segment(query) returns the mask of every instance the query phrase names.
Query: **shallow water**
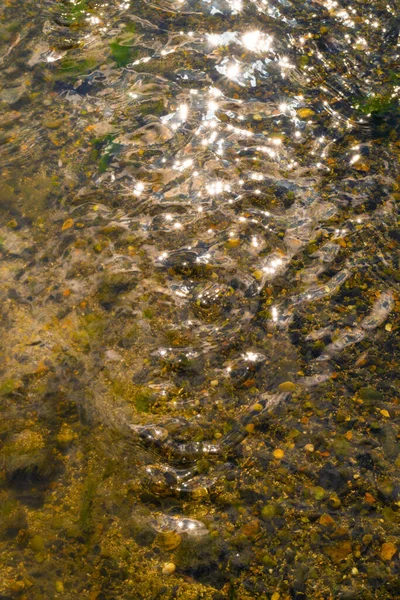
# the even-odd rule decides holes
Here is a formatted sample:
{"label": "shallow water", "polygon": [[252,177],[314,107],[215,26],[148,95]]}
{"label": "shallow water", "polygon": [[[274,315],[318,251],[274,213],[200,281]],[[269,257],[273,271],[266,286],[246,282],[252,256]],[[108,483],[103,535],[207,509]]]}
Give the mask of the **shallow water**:
{"label": "shallow water", "polygon": [[400,597],[400,529],[399,286],[399,13],[395,3],[358,1],[176,0],[101,2],[92,0],[23,2],[10,0],[0,7],[0,265],[1,275],[0,458],[0,598],[165,599],[391,599]]}

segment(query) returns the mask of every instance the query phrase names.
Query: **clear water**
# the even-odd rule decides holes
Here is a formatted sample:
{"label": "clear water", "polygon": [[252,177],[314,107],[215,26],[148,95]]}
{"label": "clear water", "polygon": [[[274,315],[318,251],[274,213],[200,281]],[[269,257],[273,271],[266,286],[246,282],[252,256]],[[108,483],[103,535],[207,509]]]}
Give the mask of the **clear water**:
{"label": "clear water", "polygon": [[11,0],[0,7],[0,245],[1,290],[0,437],[0,598],[164,599],[399,599],[400,440],[398,316],[399,271],[399,7],[393,2],[201,0],[97,2],[92,0],[24,2]]}

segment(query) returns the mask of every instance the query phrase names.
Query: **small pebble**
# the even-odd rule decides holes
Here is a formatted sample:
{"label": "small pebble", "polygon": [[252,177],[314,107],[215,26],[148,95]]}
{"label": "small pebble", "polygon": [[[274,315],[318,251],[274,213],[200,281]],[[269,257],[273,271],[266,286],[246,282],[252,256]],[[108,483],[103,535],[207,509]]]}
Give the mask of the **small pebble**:
{"label": "small pebble", "polygon": [[329,502],[332,508],[339,508],[341,505],[341,501],[336,494],[334,494],[329,498]]}
{"label": "small pebble", "polygon": [[71,228],[74,224],[74,220],[71,218],[69,219],[67,219],[63,224],[61,230],[64,231],[67,229]]}
{"label": "small pebble", "polygon": [[328,514],[324,513],[320,518],[319,521],[321,525],[329,527],[335,525],[335,522],[333,518]]}
{"label": "small pebble", "polygon": [[314,452],[314,445],[312,444],[306,444],[305,447],[304,447],[307,452]]}
{"label": "small pebble", "polygon": [[365,495],[365,502],[369,503],[367,504],[372,504],[376,502],[376,498],[374,496],[367,492]]}
{"label": "small pebble", "polygon": [[312,488],[312,493],[315,499],[317,500],[321,500],[325,498],[326,496],[326,491],[320,486],[316,486]]}
{"label": "small pebble", "polygon": [[168,576],[172,575],[175,571],[176,569],[176,565],[173,563],[166,563],[163,568],[162,570],[162,574]]}
{"label": "small pebble", "polygon": [[371,534],[365,534],[362,539],[362,542],[366,545],[370,545],[373,540],[373,535]]}
{"label": "small pebble", "polygon": [[301,108],[297,110],[297,115],[302,119],[306,119],[311,117],[315,115],[315,111],[309,108]]}
{"label": "small pebble", "polygon": [[397,551],[397,548],[395,544],[391,542],[387,542],[382,545],[381,552],[381,558],[386,561],[390,561],[393,557]]}
{"label": "small pebble", "polygon": [[122,356],[117,352],[111,349],[110,349],[105,352],[105,356],[108,360],[113,361],[119,361],[123,360]]}
{"label": "small pebble", "polygon": [[275,449],[273,452],[273,454],[274,458],[278,459],[282,459],[284,456],[284,451],[281,449]]}
{"label": "small pebble", "polygon": [[261,512],[261,516],[263,520],[268,521],[272,520],[276,515],[277,514],[277,510],[275,505],[271,504],[267,504],[262,508]]}
{"label": "small pebble", "polygon": [[35,535],[31,540],[30,545],[32,549],[36,552],[40,552],[40,551],[44,550],[45,547],[43,539],[40,535]]}
{"label": "small pebble", "polygon": [[161,534],[159,540],[160,545],[164,550],[170,551],[176,549],[181,543],[182,539],[180,535],[175,531],[166,531]]}
{"label": "small pebble", "polygon": [[242,533],[247,536],[252,537],[256,535],[259,531],[260,527],[260,523],[258,519],[254,519],[254,520],[250,522],[245,524],[241,529]]}
{"label": "small pebble", "polygon": [[285,392],[292,392],[296,390],[296,385],[292,382],[288,381],[282,383],[278,386],[279,390]]}

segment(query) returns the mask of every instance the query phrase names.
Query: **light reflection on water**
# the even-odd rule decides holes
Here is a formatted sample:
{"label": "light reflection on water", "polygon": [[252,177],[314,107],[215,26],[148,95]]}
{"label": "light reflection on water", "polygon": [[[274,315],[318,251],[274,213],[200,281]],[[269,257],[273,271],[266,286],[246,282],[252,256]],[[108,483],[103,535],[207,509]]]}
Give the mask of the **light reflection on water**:
{"label": "light reflection on water", "polygon": [[[117,566],[99,578],[99,597],[156,598],[158,582],[169,595],[177,583],[182,598],[203,597],[325,598],[333,587],[337,597],[375,597],[375,590],[386,584],[382,599],[396,596],[396,567],[386,555],[399,534],[394,523],[398,508],[398,417],[395,343],[398,293],[398,78],[398,21],[394,7],[384,3],[230,1],[44,2],[39,11],[28,5],[26,18],[13,3],[2,9],[0,188],[2,272],[4,291],[2,394],[5,416],[2,495],[18,503],[16,525],[3,530],[11,564],[32,559],[46,560],[35,533],[49,545],[61,542],[68,548],[83,540],[89,552],[128,563],[113,536],[123,535],[134,564],[145,562],[153,576],[152,584],[131,573],[112,583]],[[29,507],[26,489],[38,485],[42,506]],[[55,521],[56,501],[63,503],[63,517],[46,532],[45,522]],[[65,582],[86,591],[78,571]],[[23,458],[15,456],[15,445],[26,443]],[[6,595],[13,586],[11,574],[3,585]],[[46,467],[51,453],[58,468]],[[386,576],[375,573],[383,560]],[[13,529],[21,532],[14,548]],[[308,575],[298,576],[298,563]],[[375,535],[373,546],[363,538]]]}

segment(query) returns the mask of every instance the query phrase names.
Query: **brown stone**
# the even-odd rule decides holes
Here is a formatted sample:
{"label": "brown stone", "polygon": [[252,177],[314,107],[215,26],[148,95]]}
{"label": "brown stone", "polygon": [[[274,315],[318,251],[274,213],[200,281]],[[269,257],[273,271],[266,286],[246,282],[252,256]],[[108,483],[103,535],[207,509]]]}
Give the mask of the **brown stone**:
{"label": "brown stone", "polygon": [[336,564],[347,558],[352,552],[352,547],[350,541],[344,541],[333,545],[327,548],[326,552],[330,559]]}
{"label": "brown stone", "polygon": [[387,542],[382,545],[382,546],[380,555],[383,560],[390,561],[396,553],[397,552],[397,548],[395,544],[391,542]]}
{"label": "brown stone", "polygon": [[243,534],[247,536],[251,537],[257,534],[260,528],[260,523],[258,519],[255,519],[245,524],[241,529]]}
{"label": "brown stone", "polygon": [[61,230],[64,231],[67,229],[71,228],[74,224],[74,220],[71,218],[69,219],[67,219],[63,224]]}
{"label": "brown stone", "polygon": [[172,531],[166,531],[168,532],[163,532],[158,535],[156,539],[160,547],[168,551],[171,551],[177,548],[181,543],[182,539],[180,535],[176,532]]}
{"label": "brown stone", "polygon": [[367,172],[370,170],[370,166],[365,162],[357,162],[352,166],[357,170],[363,172]]}
{"label": "brown stone", "polygon": [[349,536],[349,531],[348,527],[342,526],[340,527],[338,527],[335,532],[335,537],[340,538],[350,537]]}
{"label": "brown stone", "polygon": [[369,504],[372,504],[376,502],[376,498],[371,494],[367,492],[365,495],[365,502]]}
{"label": "brown stone", "polygon": [[331,527],[335,525],[335,522],[333,518],[328,514],[325,513],[320,517],[319,522],[320,524],[324,526]]}
{"label": "brown stone", "polygon": [[309,108],[301,108],[297,110],[297,115],[302,119],[307,119],[315,115],[315,111],[313,109]]}

